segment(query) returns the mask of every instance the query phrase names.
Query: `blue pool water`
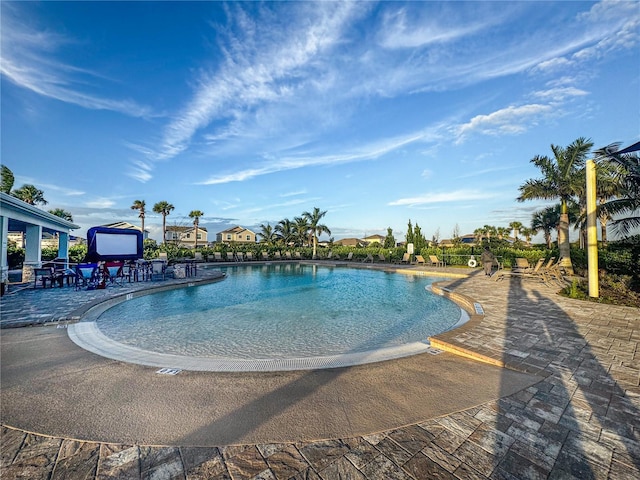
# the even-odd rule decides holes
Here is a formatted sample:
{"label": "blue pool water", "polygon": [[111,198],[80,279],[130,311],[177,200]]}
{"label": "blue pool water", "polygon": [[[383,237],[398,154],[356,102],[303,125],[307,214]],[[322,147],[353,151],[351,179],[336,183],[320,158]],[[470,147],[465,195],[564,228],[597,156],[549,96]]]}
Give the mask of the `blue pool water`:
{"label": "blue pool water", "polygon": [[430,292],[427,287],[436,279],[365,269],[338,268],[295,264],[270,264],[222,268],[228,276],[223,282],[151,294],[121,303],[105,311],[97,320],[98,329],[108,337],[123,344],[158,353],[218,358],[258,359],[299,358],[361,352],[425,341],[428,337],[453,327],[461,318],[461,309],[451,302]]}

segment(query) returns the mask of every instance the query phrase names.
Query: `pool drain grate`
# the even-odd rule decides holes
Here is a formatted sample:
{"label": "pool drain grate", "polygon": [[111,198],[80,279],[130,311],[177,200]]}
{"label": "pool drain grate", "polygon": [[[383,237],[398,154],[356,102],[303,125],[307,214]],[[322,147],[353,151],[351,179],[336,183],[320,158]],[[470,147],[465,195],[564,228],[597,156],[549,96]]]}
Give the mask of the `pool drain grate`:
{"label": "pool drain grate", "polygon": [[181,369],[173,368],[163,368],[155,372],[158,374],[169,375],[176,375],[182,371]]}

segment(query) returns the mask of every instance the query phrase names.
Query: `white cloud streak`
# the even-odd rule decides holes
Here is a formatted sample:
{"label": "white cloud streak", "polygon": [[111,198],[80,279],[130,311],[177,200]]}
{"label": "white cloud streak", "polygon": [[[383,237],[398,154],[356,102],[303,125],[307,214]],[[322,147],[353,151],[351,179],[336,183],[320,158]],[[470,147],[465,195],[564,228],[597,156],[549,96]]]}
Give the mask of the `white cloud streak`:
{"label": "white cloud streak", "polygon": [[146,117],[151,115],[151,110],[132,100],[124,100],[112,99],[82,91],[84,78],[99,78],[99,74],[56,60],[56,54],[62,47],[73,44],[72,40],[54,32],[42,30],[31,30],[16,18],[18,12],[3,6],[1,35],[2,51],[2,62],[0,62],[0,73],[17,86],[31,91],[39,95],[92,110],[108,110],[135,117]]}
{"label": "white cloud streak", "polygon": [[474,190],[457,190],[457,191],[434,193],[426,193],[418,196],[398,199],[387,204],[390,206],[404,206],[413,207],[430,204],[457,202],[461,202],[473,200],[479,200],[491,198],[495,195],[494,194],[482,192]]}

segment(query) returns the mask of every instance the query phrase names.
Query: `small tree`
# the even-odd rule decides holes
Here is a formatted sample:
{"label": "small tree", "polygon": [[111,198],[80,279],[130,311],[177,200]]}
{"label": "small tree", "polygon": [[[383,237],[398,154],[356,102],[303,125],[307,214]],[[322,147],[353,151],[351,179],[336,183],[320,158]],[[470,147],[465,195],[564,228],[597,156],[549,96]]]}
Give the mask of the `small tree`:
{"label": "small tree", "polygon": [[14,184],[14,176],[12,172],[9,168],[4,165],[3,164],[0,168],[1,183],[0,190],[3,193],[10,194]]}
{"label": "small tree", "polygon": [[452,241],[454,245],[459,245],[461,242],[459,225],[456,223],[453,230],[452,235]]}
{"label": "small tree", "polygon": [[383,247],[386,248],[395,248],[396,244],[396,241],[391,227],[388,227],[387,232],[387,234],[384,241]]}
{"label": "small tree", "polygon": [[409,220],[408,223],[407,232],[405,237],[406,241],[407,244],[414,243],[414,233],[413,226],[411,220]]}

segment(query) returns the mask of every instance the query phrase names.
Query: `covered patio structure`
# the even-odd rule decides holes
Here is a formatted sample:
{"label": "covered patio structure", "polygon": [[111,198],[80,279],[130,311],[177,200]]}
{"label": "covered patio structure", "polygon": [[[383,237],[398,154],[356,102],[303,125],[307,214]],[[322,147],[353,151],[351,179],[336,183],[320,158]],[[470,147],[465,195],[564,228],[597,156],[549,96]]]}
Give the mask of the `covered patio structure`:
{"label": "covered patio structure", "polygon": [[0,239],[1,243],[0,262],[0,283],[5,284],[8,280],[9,267],[8,260],[8,232],[22,232],[25,237],[25,259],[23,265],[23,281],[29,281],[34,267],[40,267],[42,262],[41,255],[42,251],[41,242],[43,232],[53,233],[58,236],[58,252],[57,257],[68,259],[69,242],[70,230],[81,228],[73,223],[24,202],[10,195],[0,192]]}

